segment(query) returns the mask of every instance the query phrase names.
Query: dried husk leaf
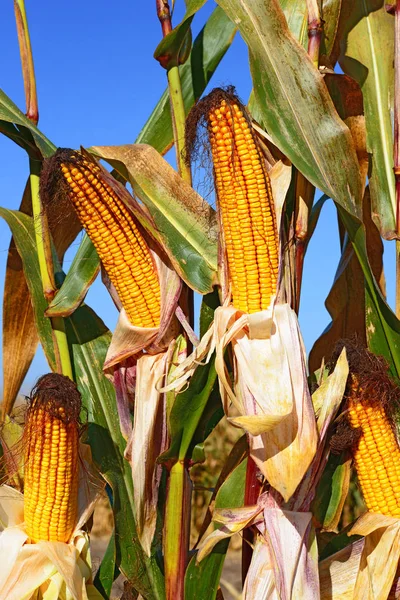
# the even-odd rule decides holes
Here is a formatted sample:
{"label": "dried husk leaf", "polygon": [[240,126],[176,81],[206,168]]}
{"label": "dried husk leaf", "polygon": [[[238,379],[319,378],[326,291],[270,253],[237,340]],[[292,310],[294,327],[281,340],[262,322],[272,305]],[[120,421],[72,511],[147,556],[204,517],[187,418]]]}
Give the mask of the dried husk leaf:
{"label": "dried husk leaf", "polygon": [[319,600],[319,587],[318,564],[316,553],[311,551],[313,536],[311,523],[312,513],[283,511],[279,508],[274,509],[264,509],[265,534],[270,546],[271,560],[275,576],[275,585],[278,591],[278,597],[282,600],[295,600],[300,598],[304,600]]}
{"label": "dried husk leaf", "polygon": [[110,372],[114,367],[128,358],[145,350],[151,353],[155,353],[165,351],[171,340],[178,334],[178,325],[172,320],[180,296],[182,283],[175,271],[159,257],[158,253],[152,252],[156,264],[159,277],[161,293],[161,304],[160,327],[154,328],[135,327],[131,324],[124,310],[121,310],[118,322],[109,347],[104,365],[104,370]]}
{"label": "dried husk leaf", "polygon": [[[291,497],[310,465],[316,451],[318,437],[314,413],[308,387],[305,363],[305,353],[295,313],[288,304],[272,304],[268,310],[250,315],[241,312],[230,306],[228,297],[224,306],[217,308],[214,314],[214,323],[192,355],[174,372],[175,381],[163,390],[181,386],[194,371],[198,363],[203,360],[208,361],[215,348],[216,352],[215,366],[219,377],[220,392],[225,411],[229,415],[229,401],[233,404],[239,413],[239,419],[235,416],[232,422],[245,428],[249,432],[250,454],[268,481],[282,496],[286,502]],[[224,358],[226,346],[233,345],[235,391],[232,387]]]}
{"label": "dried husk leaf", "polygon": [[357,534],[366,536],[360,562],[359,569],[355,585],[354,600],[386,600],[388,596],[395,577],[400,556],[400,520],[390,516],[368,512],[359,518],[349,533],[349,535]]}
{"label": "dried husk leaf", "polygon": [[157,385],[167,374],[169,353],[165,352],[154,355],[143,354],[137,361],[137,382],[135,396],[133,430],[125,454],[132,467],[132,478],[134,482],[134,496],[135,518],[138,535],[141,545],[149,557],[151,552],[151,545],[155,532],[157,513],[158,491],[162,473],[162,465],[157,464],[156,459],[166,450],[168,439],[167,434],[165,401],[164,394],[158,391]]}
{"label": "dried husk leaf", "polygon": [[362,551],[364,546],[364,539],[360,539],[324,560],[320,562],[319,569],[321,600],[353,600],[353,595],[361,558]]}

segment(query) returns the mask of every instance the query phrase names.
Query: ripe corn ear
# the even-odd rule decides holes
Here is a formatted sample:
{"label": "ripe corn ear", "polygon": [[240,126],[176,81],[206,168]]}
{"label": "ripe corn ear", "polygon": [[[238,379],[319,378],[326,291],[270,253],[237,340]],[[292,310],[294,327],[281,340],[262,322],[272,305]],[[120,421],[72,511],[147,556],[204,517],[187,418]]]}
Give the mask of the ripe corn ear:
{"label": "ripe corn ear", "polygon": [[158,276],[151,253],[140,228],[130,212],[111,187],[104,181],[99,167],[78,153],[74,153],[70,162],[66,158],[61,164],[61,169],[69,190],[69,196],[77,212],[79,218],[95,247],[112,283],[115,287],[122,304],[132,324],[139,327],[157,327],[160,323],[160,286]]}
{"label": "ripe corn ear", "polygon": [[24,514],[27,534],[33,543],[42,540],[68,542],[77,523],[78,497],[78,472],[79,460],[78,456],[80,396],[74,384],[67,378],[55,373],[42,377],[33,393],[30,405],[28,409],[24,434],[25,451],[24,456],[25,465],[24,488]]}
{"label": "ripe corn ear", "polygon": [[276,219],[270,180],[265,168],[258,146],[242,107],[236,101],[223,98],[208,114],[208,129],[214,168],[215,183],[232,290],[233,306],[247,313],[254,313],[268,308],[270,300],[276,289],[279,263],[278,253],[279,249]]}
{"label": "ripe corn ear", "polygon": [[382,398],[371,390],[371,395],[363,393],[359,399],[360,384],[356,376],[353,377],[348,400],[348,420],[352,428],[359,428],[360,438],[353,448],[353,455],[359,482],[368,511],[400,518],[400,449],[390,421],[382,404]]}

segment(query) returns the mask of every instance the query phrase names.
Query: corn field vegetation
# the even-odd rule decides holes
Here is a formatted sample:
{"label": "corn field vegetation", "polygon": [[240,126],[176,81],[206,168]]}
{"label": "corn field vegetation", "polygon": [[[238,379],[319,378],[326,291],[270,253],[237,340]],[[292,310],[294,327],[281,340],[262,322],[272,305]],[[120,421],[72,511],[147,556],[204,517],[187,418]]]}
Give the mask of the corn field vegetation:
{"label": "corn field vegetation", "polygon": [[[117,577],[125,582],[121,600],[218,600],[232,598],[232,585],[221,577],[229,548],[241,555],[236,596],[245,600],[383,600],[400,598],[400,0],[218,0],[198,38],[192,39],[192,23],[208,0],[179,0],[184,16],[179,23],[168,0],[154,0],[154,20],[160,24],[160,42],[154,53],[167,89],[134,142],[125,145],[57,148],[39,128],[34,60],[24,0],[13,0],[27,106],[19,107],[0,89],[0,133],[26,153],[27,184],[20,207],[0,211],[11,232],[3,300],[3,395],[0,407],[0,600],[91,600],[115,598]],[[298,320],[305,257],[326,202],[336,208],[341,256],[326,303],[332,321],[306,354]],[[235,36],[241,36],[249,52],[243,59],[254,86],[248,99],[236,95],[234,71],[226,87],[213,87],[212,79]],[[105,295],[110,295],[120,315],[112,332],[84,299],[100,271]],[[99,503],[110,517],[112,532],[100,564],[93,560],[93,512]],[[49,365],[21,406],[16,400],[39,343]],[[396,272],[385,275],[395,281],[396,307],[387,304],[382,242],[396,253]],[[212,184],[214,202],[198,193],[199,164]],[[81,240],[68,270],[63,265],[64,254],[80,233]],[[163,157],[174,147],[176,169]]]}

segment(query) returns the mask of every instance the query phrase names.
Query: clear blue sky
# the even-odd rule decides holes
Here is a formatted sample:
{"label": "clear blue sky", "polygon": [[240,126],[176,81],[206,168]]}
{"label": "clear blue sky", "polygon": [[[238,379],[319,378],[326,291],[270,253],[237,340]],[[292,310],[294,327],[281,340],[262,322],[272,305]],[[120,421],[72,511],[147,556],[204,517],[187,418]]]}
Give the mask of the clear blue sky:
{"label": "clear blue sky", "polygon": [[[106,0],[72,0],[60,2],[25,0],[35,62],[40,114],[39,126],[54,144],[65,147],[124,144],[133,142],[166,86],[166,73],[153,58],[153,53],[161,37],[161,29],[155,13],[155,1],[120,0],[112,5]],[[323,303],[332,284],[339,257],[339,247],[335,209],[330,201],[325,206],[306,258],[300,316],[300,323],[308,352],[330,319]],[[25,106],[19,54],[12,1],[2,3],[1,16],[0,54],[2,58],[0,86],[24,112]],[[25,152],[5,137],[0,136],[0,205],[12,209],[18,208],[28,172],[28,161]],[[233,84],[243,100],[247,101],[251,88],[246,47],[238,35],[213,78],[210,86]],[[86,299],[112,330],[116,324],[117,313],[101,282],[96,280]],[[0,289],[4,284],[4,277],[10,234],[5,223],[0,218]],[[42,352],[38,351],[22,390],[26,394],[36,378],[49,369]],[[393,245],[387,244],[385,257],[390,301],[393,295],[394,259]],[[214,1],[210,0],[193,21],[193,34],[197,33],[215,6]],[[77,248],[78,239],[68,253],[64,264],[67,269]],[[176,0],[177,7],[174,22],[178,23],[183,10],[183,0]]]}

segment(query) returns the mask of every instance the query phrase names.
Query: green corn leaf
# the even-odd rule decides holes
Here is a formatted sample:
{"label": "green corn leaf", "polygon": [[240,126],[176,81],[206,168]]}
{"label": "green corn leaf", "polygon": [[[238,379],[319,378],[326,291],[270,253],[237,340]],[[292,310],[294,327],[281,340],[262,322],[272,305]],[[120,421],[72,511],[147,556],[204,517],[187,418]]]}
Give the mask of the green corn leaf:
{"label": "green corn leaf", "polygon": [[211,292],[217,276],[217,237],[215,212],[178,174],[162,157],[155,149],[148,145],[136,144],[131,146],[97,147],[90,148],[92,152],[108,161],[121,175],[131,183],[134,192],[150,211],[162,242],[177,272],[188,285],[200,293]]}
{"label": "green corn leaf", "polygon": [[[187,113],[203,92],[210,80],[221,60],[229,48],[236,32],[236,27],[218,6],[213,12],[205,25],[194,41],[191,53],[186,63],[179,68],[184,106]],[[136,141],[138,143],[145,143],[151,145],[163,155],[173,144],[173,136],[168,89],[166,89],[140,133]]]}
{"label": "green corn leaf", "polygon": [[20,257],[21,257],[26,281],[34,310],[35,325],[46,357],[52,370],[55,370],[55,359],[51,324],[49,319],[44,316],[47,305],[43,292],[39,264],[36,251],[36,244],[33,218],[19,211],[17,211],[0,208],[0,216],[5,219],[12,232],[15,244]]}
{"label": "green corn leaf", "polygon": [[394,377],[400,377],[400,322],[385,301],[374,277],[368,260],[365,229],[357,220],[339,207],[340,217],[349,235],[361,266],[365,279],[366,301],[366,318],[367,336],[370,348],[373,352],[386,358],[389,364],[391,373]]}
{"label": "green corn leaf", "polygon": [[315,520],[320,528],[326,531],[335,531],[337,527],[348,491],[349,487],[351,468],[351,460],[341,455],[330,455],[329,459],[316,491],[316,495],[311,508]]}
{"label": "green corn leaf", "polygon": [[[199,563],[196,562],[196,555],[193,556],[187,568],[185,579],[185,600],[196,600],[200,598],[206,598],[211,600],[215,600],[221,574],[230,540],[226,539],[218,543],[213,549],[210,554]],[[216,508],[234,508],[243,506],[247,463],[247,459],[245,459],[233,470],[218,491],[215,502]]]}
{"label": "green corn leaf", "polygon": [[343,0],[323,0],[322,4],[321,17],[323,21],[323,33],[321,47],[321,54],[331,58],[333,52],[338,42],[338,32],[341,14],[343,7]]}
{"label": "green corn leaf", "polygon": [[331,197],[350,213],[360,218],[360,206],[362,194],[362,185],[356,153],[350,132],[338,116],[321,75],[312,63],[306,52],[295,40],[289,30],[284,16],[277,0],[217,0],[219,4],[238,26],[241,34],[248,46],[256,102],[262,117],[262,124],[271,136],[275,144],[292,162],[310,182]]}
{"label": "green corn leaf", "polygon": [[102,594],[105,599],[110,597],[112,585],[115,579],[116,572],[116,551],[115,530],[111,537],[103,558],[94,580],[94,584],[98,591]]}
{"label": "green corn leaf", "polygon": [[46,314],[47,317],[63,316],[69,316],[82,302],[90,286],[96,278],[100,269],[100,261],[97,253],[89,237],[85,234],[64,281],[60,289],[47,309]]}
{"label": "green corn leaf", "polygon": [[288,26],[292,34],[306,50],[307,49],[308,41],[308,32],[307,9],[306,3],[301,0],[279,0],[280,7],[284,13]]}
{"label": "green corn leaf", "polygon": [[51,156],[55,152],[56,148],[44,135],[18,108],[4,92],[0,89],[0,133],[2,133],[26,150],[29,155],[33,158],[39,159],[43,157]]}

